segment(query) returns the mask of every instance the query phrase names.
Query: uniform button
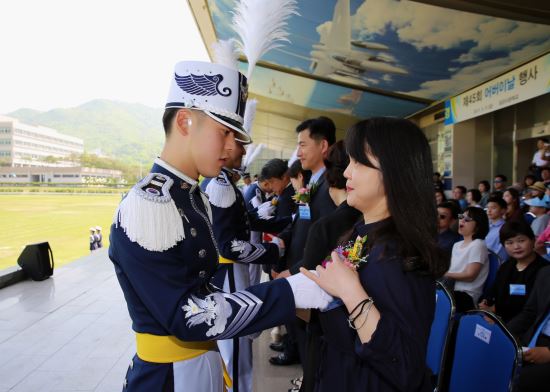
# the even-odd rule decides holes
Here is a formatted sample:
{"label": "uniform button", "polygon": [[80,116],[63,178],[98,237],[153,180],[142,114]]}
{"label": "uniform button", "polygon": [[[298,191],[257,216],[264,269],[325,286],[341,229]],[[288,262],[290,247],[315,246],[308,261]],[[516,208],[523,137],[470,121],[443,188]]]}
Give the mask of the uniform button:
{"label": "uniform button", "polygon": [[123,385],[124,390],[126,387],[127,389],[127,379],[125,379]]}
{"label": "uniform button", "polygon": [[247,236],[251,233],[250,232],[249,230],[246,230],[245,233]]}
{"label": "uniform button", "polygon": [[184,215],[184,213],[182,209],[180,208],[178,208],[178,211],[181,217],[185,216]]}
{"label": "uniform button", "polygon": [[202,270],[204,271],[200,271],[199,273],[199,277],[201,278],[204,278],[206,275],[206,271]]}
{"label": "uniform button", "polygon": [[197,235],[197,230],[195,228],[191,228],[190,231],[190,233],[192,237],[196,237]]}
{"label": "uniform button", "polygon": [[206,255],[206,251],[205,249],[201,249],[198,253],[198,254],[200,258],[204,258]]}
{"label": "uniform button", "polygon": [[129,366],[131,370],[133,369],[134,365],[133,361],[132,359]]}

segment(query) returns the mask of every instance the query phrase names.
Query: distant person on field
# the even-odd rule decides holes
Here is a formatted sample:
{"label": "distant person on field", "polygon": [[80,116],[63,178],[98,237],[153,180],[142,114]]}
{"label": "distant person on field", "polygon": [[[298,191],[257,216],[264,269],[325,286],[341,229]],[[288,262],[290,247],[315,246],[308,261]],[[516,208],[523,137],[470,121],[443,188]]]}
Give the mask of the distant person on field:
{"label": "distant person on field", "polygon": [[103,247],[102,239],[102,235],[101,230],[103,229],[99,226],[94,227],[96,231],[95,235],[96,241],[96,246],[98,249]]}
{"label": "distant person on field", "polygon": [[97,244],[95,234],[96,231],[94,227],[92,227],[88,230],[90,231],[89,240],[89,250],[91,251],[95,251],[93,250],[97,249]]}

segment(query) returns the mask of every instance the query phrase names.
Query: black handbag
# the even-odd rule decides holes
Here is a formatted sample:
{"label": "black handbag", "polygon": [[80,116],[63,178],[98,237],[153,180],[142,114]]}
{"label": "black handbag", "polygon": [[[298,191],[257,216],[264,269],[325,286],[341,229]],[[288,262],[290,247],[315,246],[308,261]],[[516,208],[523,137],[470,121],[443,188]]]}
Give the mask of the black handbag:
{"label": "black handbag", "polygon": [[32,280],[41,281],[46,279],[53,275],[54,263],[53,253],[48,242],[43,242],[34,244],[27,245],[19,257],[17,262],[25,274],[29,276]]}

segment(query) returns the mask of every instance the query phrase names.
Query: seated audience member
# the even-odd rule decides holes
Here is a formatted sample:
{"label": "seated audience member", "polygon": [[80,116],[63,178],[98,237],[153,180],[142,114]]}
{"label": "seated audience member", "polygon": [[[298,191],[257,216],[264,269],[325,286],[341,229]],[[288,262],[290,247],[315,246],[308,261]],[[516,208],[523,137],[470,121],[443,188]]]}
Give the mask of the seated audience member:
{"label": "seated audience member", "polygon": [[505,216],[505,220],[508,221],[515,220],[519,220],[523,219],[522,213],[520,207],[520,196],[518,191],[514,188],[508,188],[503,192],[502,197],[505,201],[507,205],[507,208]]}
{"label": "seated audience member", "polygon": [[531,293],[539,269],[550,264],[534,251],[534,245],[535,237],[529,225],[522,221],[513,221],[505,223],[500,230],[500,240],[510,258],[500,266],[494,283],[483,300],[478,304],[481,309],[492,311],[498,315],[507,323],[514,317],[522,310]]}
{"label": "seated audience member", "polygon": [[441,190],[441,192],[444,188],[444,184],[441,178],[441,174],[438,172],[434,172],[433,177],[434,190]]}
{"label": "seated audience member", "polygon": [[481,180],[478,185],[478,189],[480,192],[482,197],[481,198],[480,203],[479,203],[482,208],[485,208],[488,200],[489,199],[490,189],[490,185],[488,181],[486,180]]}
{"label": "seated audience member", "polygon": [[524,178],[522,186],[522,195],[528,193],[528,187],[532,185],[536,182],[536,178],[534,175],[530,174],[529,174],[524,177]]}
{"label": "seated audience member", "polygon": [[489,220],[489,232],[486,237],[485,241],[487,248],[497,254],[502,262],[504,261],[509,257],[500,239],[500,231],[505,222],[503,218],[506,212],[507,204],[502,198],[490,198],[487,205],[487,213]]}
{"label": "seated audience member", "polygon": [[446,195],[445,194],[443,190],[435,190],[435,195],[436,205],[438,205],[442,203],[447,201]]}
{"label": "seated audience member", "polygon": [[524,202],[530,206],[529,210],[535,217],[531,224],[531,227],[536,237],[538,237],[546,228],[550,219],[550,215],[547,215],[547,211],[549,207],[549,203],[545,200],[538,197],[529,199]]}
{"label": "seated audience member", "polygon": [[483,209],[474,207],[468,207],[463,214],[459,215],[459,228],[458,232],[463,236],[464,240],[458,242],[453,246],[451,260],[451,265],[444,278],[454,280],[454,295],[458,312],[464,312],[468,310],[474,309],[482,293],[484,283],[488,275],[488,254],[484,239],[488,232],[489,228],[488,219],[487,215]]}
{"label": "seated audience member", "polygon": [[550,169],[549,167],[545,167],[540,170],[542,182],[546,185],[550,183]]}
{"label": "seated audience member", "polygon": [[494,191],[504,192],[506,190],[507,186],[507,178],[505,175],[501,174],[497,174],[494,178],[493,183],[493,187]]}
{"label": "seated audience member", "polygon": [[468,204],[465,198],[465,193],[466,195],[467,190],[464,186],[460,185],[457,185],[453,190],[453,199],[455,200],[459,203],[461,211],[464,211],[467,206],[468,208]]}
{"label": "seated audience member", "polygon": [[518,385],[516,391],[524,392],[547,391],[550,384],[550,268],[542,268],[539,272],[535,281],[533,289],[525,305],[520,313],[506,324],[508,328],[520,341],[524,348],[522,368],[519,374]]}
{"label": "seated audience member", "polygon": [[438,217],[438,245],[450,258],[453,246],[456,242],[461,241],[463,238],[455,231],[450,228],[455,224],[458,217],[458,210],[455,204],[450,202],[445,202],[437,205]]}
{"label": "seated audience member", "polygon": [[468,206],[474,207],[478,207],[483,208],[480,204],[481,198],[482,198],[481,193],[478,189],[469,189],[466,194],[466,200],[468,204]]}
{"label": "seated audience member", "polygon": [[536,198],[534,197],[542,198],[544,195],[546,190],[546,186],[543,182],[539,181],[537,181],[532,185],[527,188],[529,192],[525,195],[527,199],[530,198]]}

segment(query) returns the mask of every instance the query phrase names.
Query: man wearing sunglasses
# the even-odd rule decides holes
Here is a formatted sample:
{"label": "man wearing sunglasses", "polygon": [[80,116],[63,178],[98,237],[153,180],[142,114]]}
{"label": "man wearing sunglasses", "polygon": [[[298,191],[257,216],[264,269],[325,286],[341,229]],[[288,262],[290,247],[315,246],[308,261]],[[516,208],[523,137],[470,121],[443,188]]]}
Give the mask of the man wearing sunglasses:
{"label": "man wearing sunglasses", "polygon": [[450,258],[452,251],[453,245],[457,242],[463,239],[459,234],[452,230],[452,226],[456,223],[458,212],[457,206],[452,202],[444,202],[438,205],[438,246],[447,253]]}

